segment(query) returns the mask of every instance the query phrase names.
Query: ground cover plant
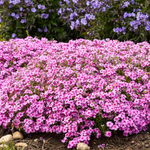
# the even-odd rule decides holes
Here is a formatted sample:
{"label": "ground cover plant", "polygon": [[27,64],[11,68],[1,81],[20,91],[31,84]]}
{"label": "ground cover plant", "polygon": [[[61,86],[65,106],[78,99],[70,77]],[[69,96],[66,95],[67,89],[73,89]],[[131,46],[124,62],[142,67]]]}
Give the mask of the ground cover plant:
{"label": "ground cover plant", "polygon": [[63,143],[67,142],[69,148],[75,147],[81,141],[87,144],[89,143],[91,135],[95,135],[98,139],[103,135],[110,137],[116,130],[122,130],[124,136],[128,136],[130,134],[136,134],[143,130],[146,130],[150,121],[150,110],[149,106],[150,90],[150,43],[144,42],[135,44],[133,41],[120,42],[116,40],[93,40],[93,41],[81,39],[75,40],[71,40],[67,43],[53,41],[49,41],[45,38],[40,39],[29,37],[25,39],[12,39],[7,42],[0,42],[1,51],[0,52],[1,69],[0,92],[0,125],[4,128],[15,129],[23,131],[27,134],[37,132],[56,132],[57,134],[64,133]]}

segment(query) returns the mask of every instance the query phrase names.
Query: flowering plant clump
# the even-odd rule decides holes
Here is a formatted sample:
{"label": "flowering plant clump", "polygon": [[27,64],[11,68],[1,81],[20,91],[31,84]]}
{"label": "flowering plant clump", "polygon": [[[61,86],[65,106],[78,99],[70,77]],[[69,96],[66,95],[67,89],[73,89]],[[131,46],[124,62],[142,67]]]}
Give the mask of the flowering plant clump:
{"label": "flowering plant clump", "polygon": [[61,8],[59,9],[58,14],[60,14],[62,19],[68,21],[66,22],[70,22],[70,28],[73,29],[80,30],[85,37],[85,38],[94,39],[107,39],[105,38],[117,39],[123,41],[131,40],[136,42],[136,43],[140,41],[149,41],[150,31],[150,22],[149,18],[150,12],[150,4],[148,0],[102,0],[104,1],[96,0],[87,0],[89,1],[81,0],[61,0],[60,5]]}
{"label": "flowering plant clump", "polygon": [[[81,39],[75,40],[71,40],[67,43],[57,43],[57,41],[49,41],[45,38],[40,39],[28,37],[25,40],[21,39],[11,40],[8,42],[0,42],[1,50],[1,59],[5,54],[6,49],[14,52],[12,53],[7,53],[10,57],[4,58],[20,57],[28,62],[25,67],[22,68],[18,65],[22,62],[18,62],[13,59],[11,60],[16,68],[16,71],[2,80],[0,80],[0,125],[4,128],[9,128],[13,127],[17,129],[23,130],[27,133],[42,132],[55,132],[58,134],[63,133],[65,138],[61,139],[63,143],[68,142],[68,148],[73,148],[81,141],[87,144],[89,143],[91,134],[95,134],[98,139],[102,135],[109,137],[112,135],[112,131],[121,130],[123,131],[124,136],[128,136],[129,134],[138,133],[142,130],[146,130],[148,125],[150,122],[150,110],[149,106],[150,100],[150,43],[144,42],[135,44],[130,41],[124,42],[120,42],[116,40],[93,40],[93,41]],[[26,54],[24,53],[32,55],[32,59],[27,57],[23,58]],[[3,70],[7,70],[12,67],[4,68],[3,66]],[[26,47],[28,49],[23,49],[22,45]]]}
{"label": "flowering plant clump", "polygon": [[76,37],[76,39],[79,35],[78,31],[73,31],[70,29],[68,24],[64,25],[63,21],[59,20],[59,15],[57,14],[57,10],[59,7],[59,0],[47,0],[43,1],[29,0],[1,0],[0,3],[1,14],[0,21],[3,24],[1,28],[0,32],[6,40],[18,38],[26,38],[27,34],[25,33],[28,32],[32,37],[36,37],[35,36],[39,38],[44,37],[48,38],[50,40],[53,38],[58,40],[59,41],[67,41],[71,38]]}

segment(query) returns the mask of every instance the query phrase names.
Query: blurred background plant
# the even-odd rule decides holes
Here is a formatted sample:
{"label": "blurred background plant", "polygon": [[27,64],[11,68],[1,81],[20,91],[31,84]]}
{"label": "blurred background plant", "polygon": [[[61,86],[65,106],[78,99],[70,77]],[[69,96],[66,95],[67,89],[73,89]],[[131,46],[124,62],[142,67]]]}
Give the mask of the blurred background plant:
{"label": "blurred background plant", "polygon": [[40,40],[41,37],[45,37],[50,40],[54,39],[58,41],[68,42],[71,39],[75,39],[81,37],[82,37],[78,31],[74,30],[73,31],[69,28],[69,24],[64,24],[63,20],[59,20],[59,15],[57,14],[57,10],[59,7],[59,0],[44,0],[46,1],[38,0],[39,1],[33,0],[1,0],[0,3],[1,16],[0,21],[2,26],[0,32],[1,36],[6,40],[8,40],[12,38],[26,38],[27,36],[26,31],[28,31],[29,35],[33,37],[37,36]]}
{"label": "blurred background plant", "polygon": [[82,38],[93,40],[94,39],[100,39],[100,40],[108,38],[113,39],[117,39],[120,41],[126,41],[130,40],[136,43],[140,42],[145,41],[149,42],[150,38],[150,21],[149,17],[150,13],[150,0],[86,0],[44,0],[46,1],[38,0],[40,1],[32,0],[0,0],[0,4],[1,16],[0,20],[1,24],[0,33],[0,40],[8,40],[12,38],[24,38],[27,36],[26,31],[28,31],[29,35],[33,37],[39,37],[37,38],[45,37],[49,40],[54,39],[60,42],[67,42],[71,39],[75,39]]}
{"label": "blurred background plant", "polygon": [[113,39],[117,39],[120,41],[126,41],[130,40],[135,42],[135,43],[144,41],[148,41],[149,43],[150,37],[150,23],[149,19],[150,11],[150,1],[148,0],[101,0],[66,0],[62,0],[60,3],[60,7],[61,7],[57,13],[61,15],[61,19],[63,19],[70,23],[70,27],[73,31],[74,27],[75,29],[80,31],[84,37],[92,40],[95,39],[100,39],[100,40],[108,38]]}

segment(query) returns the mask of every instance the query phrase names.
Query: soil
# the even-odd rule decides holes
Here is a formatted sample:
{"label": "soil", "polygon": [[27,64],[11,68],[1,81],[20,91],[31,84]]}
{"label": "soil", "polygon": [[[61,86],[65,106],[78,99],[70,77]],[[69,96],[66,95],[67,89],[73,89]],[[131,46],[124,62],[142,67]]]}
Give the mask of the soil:
{"label": "soil", "polygon": [[[102,150],[102,148],[98,148],[97,146],[103,144],[105,144],[105,146],[104,150],[150,150],[150,127],[147,131],[143,131],[135,135],[131,135],[127,137],[125,137],[123,136],[123,132],[119,131],[113,134],[112,137],[108,138],[106,137],[102,137],[98,139],[94,136],[92,136],[89,145],[91,149],[89,150]],[[63,134],[47,133],[33,133],[24,136],[24,139],[20,140],[14,140],[14,143],[23,142],[27,143],[29,145],[23,150],[70,150],[68,149],[67,148],[67,144],[63,144],[61,141],[61,138],[62,140],[64,136]],[[0,137],[7,134],[9,134],[11,133],[7,131],[9,130],[4,130],[0,129]],[[45,144],[41,139],[40,141],[40,137],[44,137],[42,138],[45,139]],[[69,149],[72,150],[76,150],[76,148],[72,148],[74,149]]]}

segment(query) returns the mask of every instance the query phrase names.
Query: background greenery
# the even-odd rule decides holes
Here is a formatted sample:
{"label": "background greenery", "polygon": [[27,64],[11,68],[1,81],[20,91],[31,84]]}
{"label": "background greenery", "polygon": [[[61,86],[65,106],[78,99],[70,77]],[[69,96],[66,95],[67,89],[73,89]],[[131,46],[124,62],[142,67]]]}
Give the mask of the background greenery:
{"label": "background greenery", "polygon": [[[134,8],[140,8],[142,13],[148,14],[150,16],[150,0],[134,0],[138,5],[132,5],[126,8],[119,10],[119,5],[125,1],[120,0],[116,1],[112,0],[114,5],[113,5],[106,11],[96,14],[96,19],[91,23],[90,27],[86,26],[86,30],[82,31],[78,29],[71,30],[69,22],[63,21],[58,14],[58,10],[61,6],[59,4],[60,0],[54,0],[44,1],[40,0],[37,2],[36,0],[32,0],[36,7],[40,4],[45,5],[47,9],[41,11],[37,10],[38,14],[27,10],[32,8],[32,6],[28,6],[28,7],[24,5],[23,0],[20,0],[23,2],[20,4],[14,5],[10,10],[9,6],[9,2],[7,1],[2,5],[0,7],[0,11],[3,21],[0,25],[0,41],[8,40],[12,38],[12,34],[15,33],[17,38],[26,38],[28,30],[30,36],[35,37],[42,38],[40,37],[45,37],[49,40],[54,39],[60,42],[67,42],[71,39],[76,39],[81,38],[93,40],[94,39],[100,39],[100,40],[108,38],[113,39],[117,39],[120,41],[126,41],[130,40],[136,42],[134,43],[145,41],[150,42],[150,32],[146,30],[144,26],[139,26],[136,33],[131,31],[129,25],[129,24],[132,19],[128,19],[127,18],[125,26],[120,19],[126,11],[131,14]],[[10,15],[13,12],[18,13],[21,6],[26,10],[23,13],[28,22],[25,24],[20,23],[20,19],[16,20],[11,16],[6,15],[9,11]],[[113,30],[114,27],[119,27],[123,26],[123,24],[126,28],[126,34],[122,34],[114,33]],[[48,19],[41,19],[41,13],[48,13],[49,15]],[[38,28],[44,29],[45,26],[48,27],[48,32],[38,32]],[[49,10],[52,10],[49,14]]]}

